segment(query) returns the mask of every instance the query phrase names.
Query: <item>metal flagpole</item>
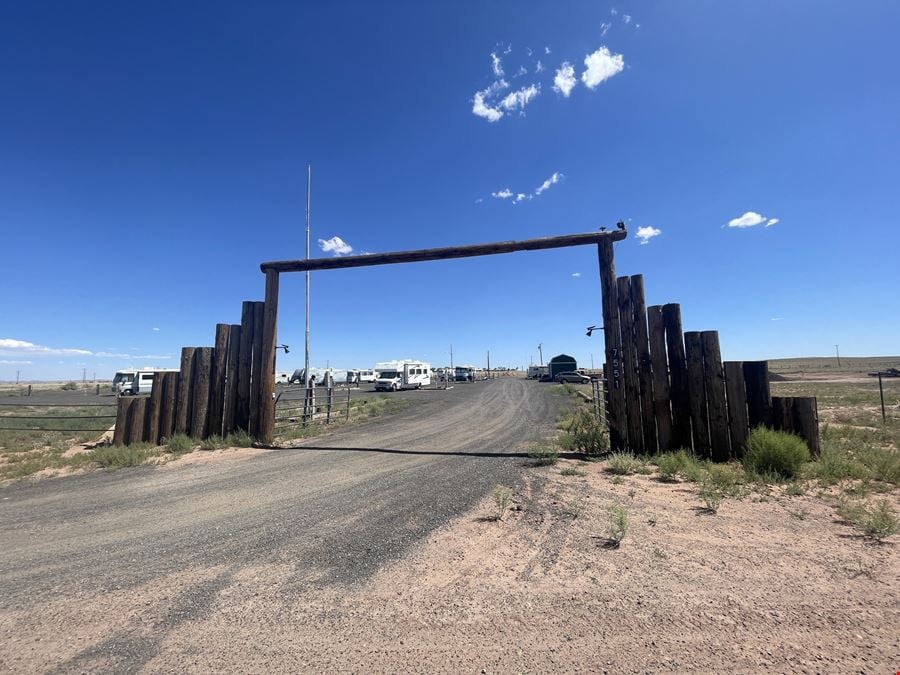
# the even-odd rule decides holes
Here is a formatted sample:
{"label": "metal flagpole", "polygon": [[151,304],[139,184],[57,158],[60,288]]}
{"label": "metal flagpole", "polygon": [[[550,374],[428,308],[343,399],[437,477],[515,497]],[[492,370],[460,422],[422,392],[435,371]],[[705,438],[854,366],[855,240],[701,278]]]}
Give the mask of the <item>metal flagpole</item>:
{"label": "metal flagpole", "polygon": [[[306,296],[305,300],[306,304],[305,341],[305,379],[304,386],[308,388],[310,383],[310,364],[309,360],[310,338],[310,273],[307,269],[306,274]],[[306,222],[306,259],[310,259],[310,212],[311,190],[311,165],[308,164],[307,179]]]}

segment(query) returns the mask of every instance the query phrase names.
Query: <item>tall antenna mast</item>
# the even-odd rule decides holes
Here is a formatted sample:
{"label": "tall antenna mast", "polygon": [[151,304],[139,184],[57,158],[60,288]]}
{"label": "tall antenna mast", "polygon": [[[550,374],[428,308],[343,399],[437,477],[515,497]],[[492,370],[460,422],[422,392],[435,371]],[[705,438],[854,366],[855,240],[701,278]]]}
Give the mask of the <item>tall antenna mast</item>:
{"label": "tall antenna mast", "polygon": [[[305,310],[305,359],[304,363],[305,367],[305,379],[304,386],[308,388],[310,381],[310,363],[309,359],[310,339],[310,273],[308,269],[305,274],[306,285]],[[310,213],[311,191],[311,165],[308,164],[307,171],[306,217],[306,259],[309,260],[310,256]]]}

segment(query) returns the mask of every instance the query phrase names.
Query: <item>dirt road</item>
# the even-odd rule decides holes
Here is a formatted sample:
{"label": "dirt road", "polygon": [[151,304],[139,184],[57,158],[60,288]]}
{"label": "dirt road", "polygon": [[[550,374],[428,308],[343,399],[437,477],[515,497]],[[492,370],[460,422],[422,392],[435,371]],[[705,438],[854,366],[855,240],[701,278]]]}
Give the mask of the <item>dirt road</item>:
{"label": "dirt road", "polygon": [[[415,404],[401,414],[348,429],[294,450],[263,452],[241,461],[204,462],[178,468],[142,468],[9,486],[0,495],[0,672],[135,670],[162,658],[167,671],[196,667],[188,652],[166,653],[164,645],[186,625],[234,610],[241,599],[240,585],[260,568],[280,568],[279,601],[300,600],[313,589],[349,587],[364,581],[452,518],[473,507],[497,483],[518,483],[527,443],[550,431],[562,401],[544,384],[506,378],[437,392],[420,392]],[[242,672],[240,663],[220,663],[218,667]],[[277,616],[277,607],[263,610]]]}

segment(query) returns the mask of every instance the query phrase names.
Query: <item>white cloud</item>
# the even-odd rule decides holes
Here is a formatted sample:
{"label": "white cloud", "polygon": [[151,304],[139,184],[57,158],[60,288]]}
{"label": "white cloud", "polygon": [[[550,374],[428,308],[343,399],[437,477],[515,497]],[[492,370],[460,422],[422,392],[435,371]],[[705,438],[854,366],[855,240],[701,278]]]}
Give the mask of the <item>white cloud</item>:
{"label": "white cloud", "polygon": [[627,24],[631,23],[632,19],[631,15],[627,15],[627,14],[623,16],[623,20],[625,24]]}
{"label": "white cloud", "polygon": [[554,79],[554,84],[553,88],[556,92],[561,93],[564,97],[568,97],[577,83],[574,67],[568,62],[564,61],[561,66],[556,72]]}
{"label": "white cloud", "polygon": [[526,105],[532,101],[540,92],[540,85],[532,84],[521,89],[510,93],[501,101],[500,106],[509,112],[518,108],[521,112]]}
{"label": "white cloud", "polygon": [[491,195],[492,197],[502,199],[507,199],[513,196],[513,194],[509,188],[506,188],[498,192],[492,192]]}
{"label": "white cloud", "polygon": [[611,8],[610,13],[610,14],[614,16],[618,14],[618,12],[615,8]]}
{"label": "white cloud", "polygon": [[774,321],[781,321],[784,319],[781,317],[773,317],[769,320]]}
{"label": "white cloud", "polygon": [[764,216],[758,213],[750,211],[745,213],[741,216],[733,219],[728,222],[728,228],[744,228],[751,227],[765,223],[767,227],[775,224],[779,222],[779,219],[775,218],[768,219]]}
{"label": "white cloud", "polygon": [[581,273],[579,272],[575,272],[570,276],[575,277],[580,277],[581,275]]}
{"label": "white cloud", "polygon": [[528,69],[523,66],[520,66],[518,70],[516,72],[513,77],[515,78],[519,77],[528,73]]}
{"label": "white cloud", "polygon": [[8,338],[0,339],[0,355],[7,355],[16,356],[20,355],[53,356],[75,356],[90,355],[91,351],[82,349],[64,348],[52,348],[36,344],[26,341]]}
{"label": "white cloud", "polygon": [[494,74],[498,79],[504,76],[504,72],[501,59],[493,52],[490,54],[492,63],[492,70]]}
{"label": "white cloud", "polygon": [[535,73],[540,73],[544,71],[545,69],[544,65],[542,64],[541,60],[538,60],[535,67]]}
{"label": "white cloud", "polygon": [[545,46],[544,51],[545,55],[548,55],[552,53],[550,48],[549,46]]}
{"label": "white cloud", "polygon": [[622,71],[624,67],[624,57],[620,54],[612,54],[607,47],[603,46],[599,49],[585,57],[584,62],[586,69],[582,74],[581,80],[588,88],[593,89],[603,82]]}
{"label": "white cloud", "polygon": [[535,191],[535,197],[541,194],[548,189],[553,185],[558,183],[564,176],[561,172],[554,172],[549,178],[542,183]]}
{"label": "white cloud", "polygon": [[609,22],[602,22],[601,25],[601,37],[606,36],[606,35],[612,26],[613,25]]}
{"label": "white cloud", "polygon": [[101,358],[118,359],[122,360],[139,359],[162,360],[167,360],[172,358],[172,355],[146,354],[136,354],[101,351],[99,352],[93,353],[93,356]]}
{"label": "white cloud", "polygon": [[501,78],[490,85],[486,89],[476,92],[473,98],[473,107],[472,112],[477,116],[484,118],[493,123],[503,117],[504,113],[496,107],[488,103],[499,92],[506,88],[510,85]]}
{"label": "white cloud", "polygon": [[517,193],[515,199],[514,197],[513,203],[516,204],[527,199],[528,201],[534,197],[532,195],[523,193]]}
{"label": "white cloud", "polygon": [[644,226],[637,229],[636,235],[639,240],[641,245],[647,244],[651,238],[655,237],[661,234],[661,230],[650,226]]}
{"label": "white cloud", "polygon": [[154,327],[153,326],[152,331],[157,332],[161,331],[159,327]]}
{"label": "white cloud", "polygon": [[0,359],[0,364],[7,365],[32,365],[32,361],[28,360],[12,360]]}
{"label": "white cloud", "polygon": [[351,246],[345,242],[338,236],[334,236],[328,240],[318,239],[319,246],[323,252],[330,253],[336,256],[344,255],[352,252],[353,250]]}
{"label": "white cloud", "polygon": [[481,203],[485,200],[484,199],[479,197],[475,201],[476,204]]}

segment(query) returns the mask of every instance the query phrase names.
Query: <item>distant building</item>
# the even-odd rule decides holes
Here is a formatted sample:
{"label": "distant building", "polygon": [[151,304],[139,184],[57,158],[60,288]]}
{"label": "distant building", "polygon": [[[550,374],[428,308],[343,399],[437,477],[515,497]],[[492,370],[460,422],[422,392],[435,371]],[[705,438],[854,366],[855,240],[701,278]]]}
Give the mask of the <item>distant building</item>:
{"label": "distant building", "polygon": [[577,364],[575,358],[564,354],[560,354],[550,359],[548,365],[550,378],[555,379],[556,375],[563,372],[574,371],[577,369]]}

